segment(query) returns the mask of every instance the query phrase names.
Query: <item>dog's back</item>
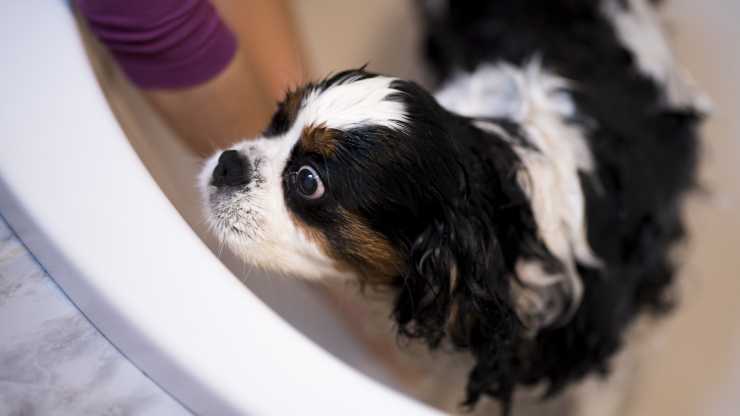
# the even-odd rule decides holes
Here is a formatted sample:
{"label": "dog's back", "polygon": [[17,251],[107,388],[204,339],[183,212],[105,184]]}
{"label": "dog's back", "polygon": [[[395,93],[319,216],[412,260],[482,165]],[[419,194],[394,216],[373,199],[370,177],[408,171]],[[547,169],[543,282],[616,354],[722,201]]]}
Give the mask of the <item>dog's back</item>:
{"label": "dog's back", "polygon": [[[424,11],[427,24],[426,53],[432,68],[441,83],[440,102],[450,110],[475,118],[531,123],[554,143],[540,152],[554,167],[571,164],[585,208],[582,214],[569,208],[573,185],[547,189],[549,210],[562,209],[563,228],[578,233],[566,223],[583,214],[589,254],[578,247],[577,238],[568,240],[582,284],[581,304],[565,325],[550,326],[536,334],[536,362],[526,364],[530,380],[548,380],[551,393],[589,373],[608,371],[609,359],[623,345],[625,330],[641,312],[660,313],[670,309],[675,268],[670,258],[670,249],[685,235],[680,212],[682,197],[694,184],[698,150],[697,128],[707,104],[683,77],[666,44],[652,2],[640,0],[507,0],[487,2],[426,1]],[[548,130],[547,121],[530,120],[538,105],[561,119],[562,124]],[[581,137],[567,138],[571,128],[576,130]]]}

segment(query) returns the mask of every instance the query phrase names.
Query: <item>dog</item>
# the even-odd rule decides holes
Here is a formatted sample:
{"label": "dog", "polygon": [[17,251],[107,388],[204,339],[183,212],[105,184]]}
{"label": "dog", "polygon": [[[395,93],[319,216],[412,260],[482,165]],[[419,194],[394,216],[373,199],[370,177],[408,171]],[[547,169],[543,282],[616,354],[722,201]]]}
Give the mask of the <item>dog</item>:
{"label": "dog", "polygon": [[[419,341],[430,349],[470,357],[466,383],[451,385],[443,378],[436,382],[458,393],[461,403],[471,409],[484,397],[496,400],[508,415],[517,392],[542,387],[546,398],[558,395],[594,377],[607,377],[639,317],[660,317],[673,308],[676,262],[670,254],[685,235],[680,206],[694,184],[699,153],[699,128],[709,105],[675,63],[658,21],[654,2],[643,0],[507,0],[491,2],[426,1],[421,8],[427,31],[424,49],[440,85],[434,95],[414,82],[354,68],[288,92],[262,134],[209,157],[199,179],[206,219],[214,233],[235,253],[254,266],[316,280],[337,279],[382,289],[388,305],[381,319],[392,319],[400,337]],[[577,407],[580,415],[604,414],[597,405]]]}

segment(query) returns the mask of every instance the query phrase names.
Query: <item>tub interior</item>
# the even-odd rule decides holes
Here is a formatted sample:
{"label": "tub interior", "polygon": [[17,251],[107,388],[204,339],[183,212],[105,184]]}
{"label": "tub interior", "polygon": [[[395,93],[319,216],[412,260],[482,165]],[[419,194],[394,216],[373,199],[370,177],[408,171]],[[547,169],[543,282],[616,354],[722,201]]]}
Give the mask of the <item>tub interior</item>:
{"label": "tub interior", "polygon": [[[735,50],[705,48],[707,44],[721,45],[731,39],[740,38],[734,19],[740,16],[740,6],[731,0],[716,0],[701,4],[687,0],[668,1],[666,15],[671,25],[678,59],[690,69],[697,81],[711,96],[718,110],[706,126],[705,162],[702,168],[702,179],[719,197],[697,198],[688,205],[692,240],[685,270],[693,295],[685,298],[685,306],[666,325],[666,334],[660,342],[662,354],[645,366],[642,381],[634,400],[635,414],[706,414],[729,415],[730,410],[740,408],[740,399],[730,393],[740,388],[740,326],[731,316],[740,316],[740,305],[728,295],[740,293],[739,260],[729,252],[740,245],[735,233],[740,230],[740,222],[734,213],[740,205],[737,165],[740,160],[740,146],[737,139],[740,94],[733,74],[740,72],[740,53]],[[400,390],[405,388],[370,349],[354,336],[347,323],[326,295],[327,288],[251,269],[219,246],[208,232],[202,219],[195,181],[201,162],[186,150],[178,139],[93,42],[89,42],[92,63],[112,108],[132,145],[163,191],[191,227],[231,271],[255,294],[294,327],[336,357],[384,384]],[[369,4],[327,0],[319,3],[291,1],[313,67],[312,76],[318,77],[339,69],[358,66],[371,60],[370,69],[419,80],[426,79],[420,57],[406,52],[418,49],[419,28],[415,22],[412,4],[386,0]],[[701,353],[688,346],[697,335],[707,340]],[[699,356],[713,357],[707,362]],[[383,45],[398,45],[391,50]],[[354,290],[336,287],[329,290]],[[335,36],[340,31],[348,36]],[[712,276],[711,285],[705,276]]]}

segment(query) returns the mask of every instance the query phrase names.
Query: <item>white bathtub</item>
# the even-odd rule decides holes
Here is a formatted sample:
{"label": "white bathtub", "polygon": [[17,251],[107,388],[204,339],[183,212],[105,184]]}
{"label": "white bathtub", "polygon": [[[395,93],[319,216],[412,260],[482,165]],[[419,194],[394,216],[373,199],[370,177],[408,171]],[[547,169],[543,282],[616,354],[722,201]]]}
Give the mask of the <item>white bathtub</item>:
{"label": "white bathtub", "polygon": [[[344,362],[366,363],[367,358],[329,317],[321,315],[320,304],[307,293],[289,282],[272,281],[261,295],[272,300],[270,308],[232,274],[201,240],[171,204],[127,140],[98,85],[86,57],[72,13],[64,1],[8,0],[0,2],[0,89],[3,95],[0,107],[0,213],[73,302],[109,341],[155,382],[194,413],[208,415],[249,414],[423,415],[437,413],[372,379]],[[291,319],[290,325],[273,310]],[[314,340],[293,328],[298,326]],[[344,358],[343,362],[325,349]]]}

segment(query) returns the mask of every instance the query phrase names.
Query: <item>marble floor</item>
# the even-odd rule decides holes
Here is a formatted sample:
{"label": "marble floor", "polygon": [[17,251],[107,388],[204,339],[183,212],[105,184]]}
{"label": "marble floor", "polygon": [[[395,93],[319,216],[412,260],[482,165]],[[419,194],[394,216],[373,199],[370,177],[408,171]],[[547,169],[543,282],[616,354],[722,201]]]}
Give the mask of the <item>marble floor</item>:
{"label": "marble floor", "polygon": [[190,415],[188,411],[155,384],[132,364],[85,318],[48,275],[0,216],[0,415],[15,416],[50,415],[111,416],[122,415]]}

